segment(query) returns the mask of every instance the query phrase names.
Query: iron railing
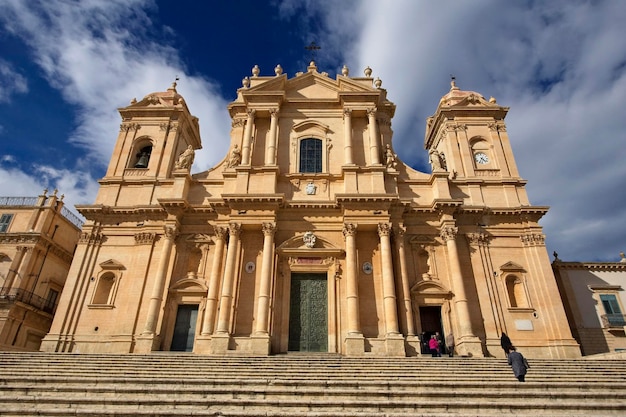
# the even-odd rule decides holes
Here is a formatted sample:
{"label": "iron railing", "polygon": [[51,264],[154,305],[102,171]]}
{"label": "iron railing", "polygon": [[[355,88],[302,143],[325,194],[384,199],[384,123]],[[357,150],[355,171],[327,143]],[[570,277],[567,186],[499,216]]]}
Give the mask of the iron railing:
{"label": "iron railing", "polygon": [[9,290],[5,289],[0,289],[0,306],[8,304],[12,304],[18,301],[31,306],[39,310],[52,314],[56,311],[57,303],[34,294],[34,293],[20,289],[13,289]]}
{"label": "iron railing", "polygon": [[[33,207],[37,206],[39,198],[37,197],[0,197],[0,206],[27,207]],[[61,210],[61,215],[78,228],[81,229],[85,221],[71,211],[64,205]]]}
{"label": "iron railing", "polygon": [[626,326],[626,315],[620,314],[606,314],[601,316],[603,327],[621,327]]}

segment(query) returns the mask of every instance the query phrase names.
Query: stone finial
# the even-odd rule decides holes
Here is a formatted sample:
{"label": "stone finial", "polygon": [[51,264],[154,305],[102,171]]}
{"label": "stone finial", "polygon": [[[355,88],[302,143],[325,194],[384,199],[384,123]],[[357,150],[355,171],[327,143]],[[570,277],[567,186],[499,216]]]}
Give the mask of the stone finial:
{"label": "stone finial", "polygon": [[275,69],[274,69],[276,76],[278,76],[282,74],[283,72],[283,70],[280,64],[276,65]]}
{"label": "stone finial", "polygon": [[624,252],[620,252],[620,259],[621,257],[620,262],[622,263],[626,263],[626,254],[625,256]]}
{"label": "stone finial", "polygon": [[489,100],[489,103],[494,104],[496,104],[496,100],[492,95]]}
{"label": "stone finial", "polygon": [[309,65],[307,69],[308,69],[308,72],[312,72],[317,71],[317,67],[315,62],[312,60]]}
{"label": "stone finial", "polygon": [[458,86],[457,88],[456,82],[456,78],[455,76],[451,76],[451,87],[450,91],[456,90],[460,90]]}
{"label": "stone finial", "polygon": [[348,65],[343,65],[343,66],[341,71],[342,75],[347,77],[349,74],[349,70],[347,66]]}
{"label": "stone finial", "polygon": [[253,77],[258,77],[260,72],[260,69],[258,65],[255,65],[252,69],[252,73]]}
{"label": "stone finial", "polygon": [[365,68],[364,73],[367,78],[370,78],[372,73],[372,70],[369,66]]}
{"label": "stone finial", "polygon": [[248,88],[250,85],[250,81],[249,77],[244,77],[242,80],[242,85],[244,88]]}
{"label": "stone finial", "polygon": [[374,82],[375,87],[378,89],[380,89],[382,84],[382,81],[377,77]]}
{"label": "stone finial", "polygon": [[132,105],[137,103],[137,99],[136,98],[132,98],[134,99],[131,99],[130,104]]}

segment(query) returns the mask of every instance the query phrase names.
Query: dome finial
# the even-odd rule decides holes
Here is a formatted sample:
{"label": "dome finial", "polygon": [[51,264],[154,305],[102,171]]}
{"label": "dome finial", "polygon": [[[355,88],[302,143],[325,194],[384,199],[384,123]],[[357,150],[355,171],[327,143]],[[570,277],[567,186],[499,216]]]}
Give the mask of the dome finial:
{"label": "dome finial", "polygon": [[179,78],[177,75],[175,78],[175,81],[173,82],[168,90],[174,90],[172,91],[176,92],[177,82],[179,79]]}
{"label": "dome finial", "polygon": [[459,90],[459,89],[456,84],[456,78],[455,76],[451,74],[450,76],[451,78],[451,91],[454,90]]}

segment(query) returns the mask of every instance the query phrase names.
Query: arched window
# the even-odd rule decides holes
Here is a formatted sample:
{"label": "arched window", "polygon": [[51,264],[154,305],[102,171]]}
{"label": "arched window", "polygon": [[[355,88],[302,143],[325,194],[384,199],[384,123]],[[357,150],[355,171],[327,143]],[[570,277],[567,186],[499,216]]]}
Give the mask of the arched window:
{"label": "arched window", "polygon": [[148,145],[146,146],[142,146],[136,154],[135,157],[135,161],[132,168],[148,168],[148,164],[150,159],[152,149],[152,145]]}
{"label": "arched window", "polygon": [[300,140],[300,156],[299,173],[317,173],[322,172],[322,140],[314,138],[309,138]]}

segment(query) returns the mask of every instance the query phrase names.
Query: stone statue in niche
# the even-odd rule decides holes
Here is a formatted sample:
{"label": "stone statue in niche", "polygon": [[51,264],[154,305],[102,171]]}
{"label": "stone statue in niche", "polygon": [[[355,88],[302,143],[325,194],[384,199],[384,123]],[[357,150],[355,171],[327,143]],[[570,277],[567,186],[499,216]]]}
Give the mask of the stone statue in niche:
{"label": "stone statue in niche", "polygon": [[240,165],[241,161],[241,152],[237,144],[235,144],[232,151],[231,152],[230,158],[228,163],[228,167],[231,168]]}
{"label": "stone statue in niche", "polygon": [[178,159],[175,163],[175,169],[190,169],[193,163],[195,156],[195,152],[191,145],[188,145],[187,149],[180,154]]}

